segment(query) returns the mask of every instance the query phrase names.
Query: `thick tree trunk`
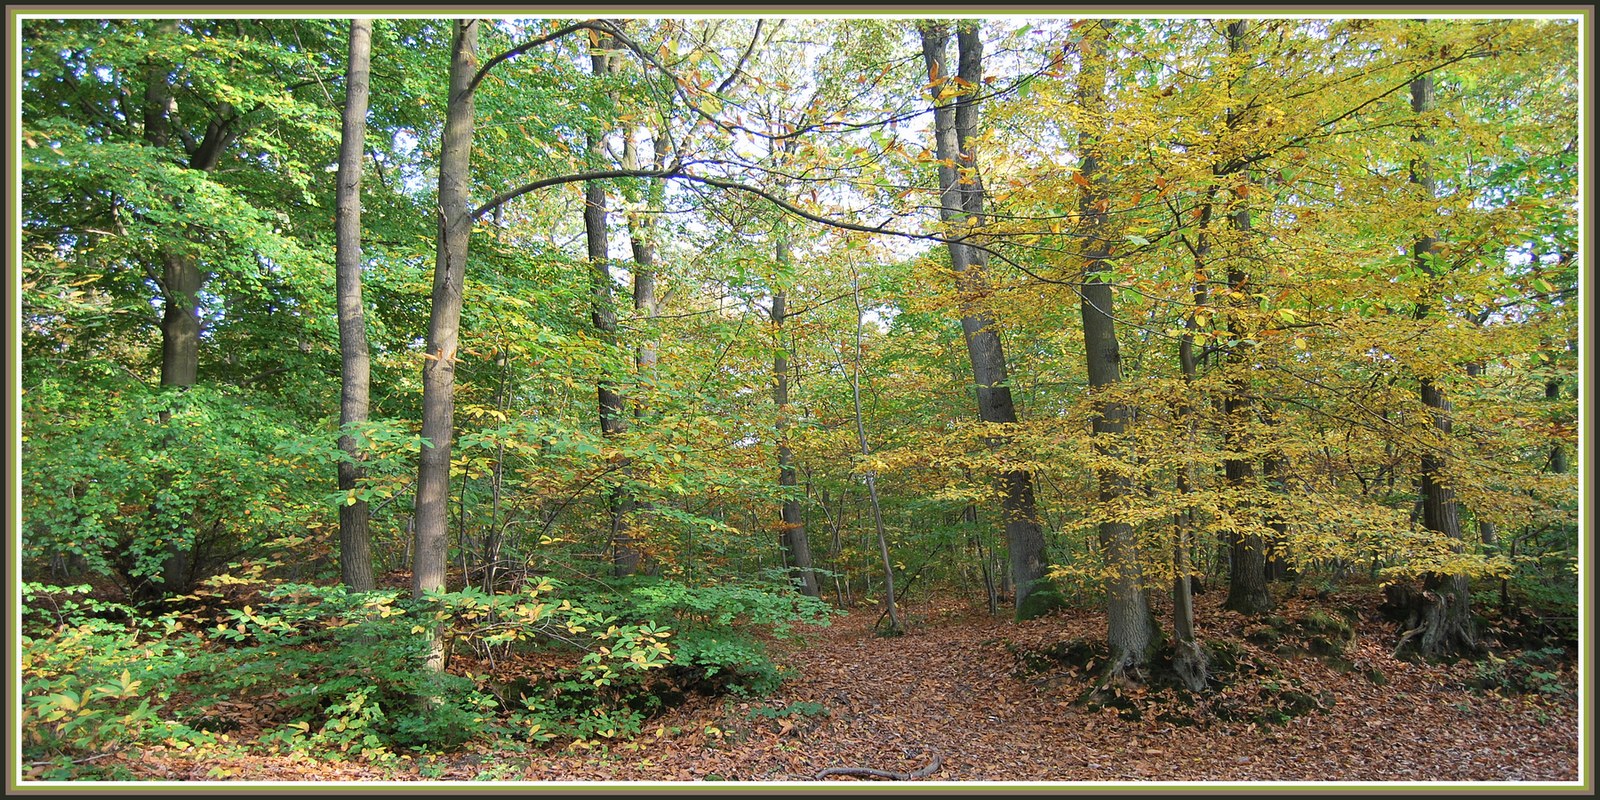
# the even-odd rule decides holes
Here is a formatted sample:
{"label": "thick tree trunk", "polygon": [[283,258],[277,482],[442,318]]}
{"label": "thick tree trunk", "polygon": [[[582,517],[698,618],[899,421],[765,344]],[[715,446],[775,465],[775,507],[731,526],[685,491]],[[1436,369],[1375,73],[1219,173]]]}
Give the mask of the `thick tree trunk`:
{"label": "thick tree trunk", "polygon": [[[1093,434],[1096,453],[1110,461],[1120,462],[1127,457],[1120,440],[1131,412],[1121,401],[1106,397],[1122,379],[1119,344],[1116,336],[1113,287],[1100,276],[1110,255],[1109,201],[1101,172],[1100,137],[1090,124],[1079,136],[1082,176],[1088,185],[1080,199],[1080,213],[1084,221],[1085,280],[1080,295],[1087,373],[1091,396],[1100,395],[1094,402]],[[1142,586],[1136,539],[1131,523],[1113,518],[1099,522],[1098,536],[1109,575],[1106,586],[1108,629],[1111,657],[1107,670],[1108,677],[1135,677],[1145,667],[1157,639],[1154,622]],[[1084,60],[1078,90],[1079,105],[1090,117],[1106,114],[1106,90],[1109,76],[1105,44],[1114,23],[1101,22],[1085,34],[1082,49]],[[1120,507],[1132,490],[1129,474],[1118,468],[1106,467],[1098,470],[1099,502],[1102,512]]]}
{"label": "thick tree trunk", "polygon": [[[166,243],[159,250],[163,313],[160,327],[162,338],[160,386],[178,388],[193,386],[197,381],[201,327],[199,299],[206,277],[195,254]],[[147,581],[139,593],[144,599],[153,599],[164,593],[186,593],[198,575],[199,545],[193,519],[171,530],[163,561],[160,585]],[[144,142],[152,148],[165,149],[172,146],[174,99],[170,76],[171,65],[152,60],[145,68],[146,83],[143,108]],[[237,119],[228,103],[219,103],[202,141],[185,150],[189,168],[208,173],[216,169],[224,150],[236,134]],[[180,34],[175,20],[161,24],[161,35],[175,37]],[[171,411],[163,411],[160,416],[163,425],[170,421]],[[171,198],[174,205],[181,205],[181,198]]]}
{"label": "thick tree trunk", "polygon": [[[983,189],[976,167],[977,106],[967,97],[953,103],[940,100],[940,93],[952,84],[947,55],[949,32],[945,22],[926,21],[918,24],[935,112],[935,149],[940,162],[941,218],[948,223],[982,224]],[[1045,581],[1044,539],[1038,520],[1031,474],[1017,469],[1001,476],[1002,510],[1010,559],[1009,576],[1015,586],[1015,606],[1020,612],[1029,595]],[[980,419],[989,423],[1014,424],[1018,419],[1009,386],[1004,350],[992,316],[965,298],[961,303],[963,333],[975,381]],[[953,240],[948,246],[958,289],[964,298],[981,296],[986,290],[986,257],[980,250]],[[981,46],[976,23],[963,23],[958,31],[960,78],[969,87],[982,87]],[[991,446],[1002,447],[1005,440],[997,438]]]}
{"label": "thick tree trunk", "polygon": [[[1275,607],[1266,580],[1266,547],[1261,535],[1250,525],[1248,529],[1229,531],[1231,571],[1228,595],[1224,604],[1226,608],[1249,615],[1263,614]],[[1225,416],[1224,445],[1229,452],[1238,453],[1246,448],[1249,440],[1244,430],[1248,427],[1252,402],[1248,379],[1242,374],[1245,367],[1242,344],[1231,353],[1230,362],[1236,374],[1228,383],[1229,392],[1224,401]],[[1229,486],[1236,491],[1248,491],[1256,485],[1253,462],[1245,457],[1236,456],[1224,459],[1224,472]],[[1252,290],[1239,253],[1235,255],[1227,272],[1233,307],[1243,309]],[[1230,55],[1244,52],[1248,22],[1240,20],[1226,26]],[[1241,197],[1238,207],[1229,215],[1230,225],[1243,237],[1250,236],[1251,216]],[[1236,312],[1229,321],[1230,333],[1241,342],[1249,336]],[[1231,130],[1239,125],[1239,111],[1230,110],[1226,124]]]}
{"label": "thick tree trunk", "polygon": [[[819,592],[799,497],[795,496],[798,478],[789,441],[789,367],[783,329],[786,311],[786,294],[781,288],[774,291],[770,315],[774,328],[773,399],[777,410],[776,433],[779,487],[783,495],[780,512],[780,542],[790,569],[790,581],[804,594],[817,598]],[[776,258],[781,270],[791,262],[788,240],[780,235],[776,245]]]}
{"label": "thick tree trunk", "polygon": [[[336,252],[336,286],[341,357],[341,436],[338,443],[346,458],[338,466],[338,485],[342,492],[353,492],[365,476],[363,452],[357,442],[355,429],[367,421],[369,412],[370,360],[363,311],[361,271],[361,180],[369,90],[372,20],[354,19],[350,28],[346,100],[342,118],[342,133],[337,181]],[[366,500],[346,500],[340,506],[340,562],[343,581],[350,590],[360,592],[376,589],[370,546],[369,509]]]}
{"label": "thick tree trunk", "polygon": [[[423,407],[422,436],[426,440],[421,448],[417,485],[413,577],[413,594],[419,598],[429,591],[444,589],[447,563],[450,465],[453,440],[454,371],[458,346],[465,273],[473,223],[469,206],[470,156],[474,131],[474,100],[469,88],[477,67],[478,20],[467,19],[455,23],[439,172],[439,229],[431,307],[423,371]],[[426,664],[435,671],[444,669],[442,643],[437,638]]]}
{"label": "thick tree trunk", "polygon": [[[1470,608],[1470,583],[1465,575],[1425,574],[1422,590],[1396,652],[1413,652],[1427,658],[1444,658],[1459,655],[1476,655],[1480,650]],[[1439,446],[1425,451],[1419,463],[1422,522],[1425,527],[1460,544],[1461,532],[1455,493],[1448,476],[1449,440],[1452,433],[1452,406],[1441,387],[1430,377],[1419,380],[1420,400],[1431,412],[1433,425],[1439,436]],[[1434,84],[1431,74],[1414,79],[1410,87],[1413,113],[1424,114],[1434,108]],[[1432,255],[1438,243],[1430,233],[1420,237],[1413,246],[1414,259],[1419,269],[1431,277],[1440,276]],[[1410,179],[1428,199],[1436,196],[1436,185],[1426,158],[1419,155],[1412,163]],[[1426,303],[1419,303],[1415,314],[1420,320],[1430,312]],[[1419,133],[1412,140],[1424,146],[1432,143],[1426,135]]]}

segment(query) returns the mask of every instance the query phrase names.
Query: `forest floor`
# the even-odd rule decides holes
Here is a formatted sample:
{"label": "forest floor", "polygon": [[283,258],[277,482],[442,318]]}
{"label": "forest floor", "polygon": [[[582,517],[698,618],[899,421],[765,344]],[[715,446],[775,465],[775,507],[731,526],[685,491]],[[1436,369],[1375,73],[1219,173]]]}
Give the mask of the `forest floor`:
{"label": "forest floor", "polygon": [[[636,740],[580,750],[551,747],[529,753],[466,752],[430,757],[404,757],[386,764],[329,763],[302,756],[244,756],[198,761],[160,753],[117,755],[138,779],[295,781],[812,781],[829,768],[856,767],[910,774],[937,764],[925,781],[1113,782],[1192,781],[1421,781],[1560,782],[1577,780],[1579,719],[1573,666],[1567,658],[1537,674],[1542,688],[1525,693],[1482,688],[1486,676],[1510,675],[1522,663],[1513,659],[1442,666],[1394,659],[1395,626],[1378,615],[1376,592],[1370,587],[1329,598],[1285,597],[1272,625],[1220,610],[1220,592],[1199,597],[1196,623],[1206,641],[1232,654],[1216,665],[1224,685],[1196,700],[1173,689],[1123,689],[1102,705],[1075,703],[1091,685],[1081,649],[1062,648],[1062,642],[1104,640],[1104,617],[1090,610],[1072,610],[1021,623],[952,604],[915,604],[907,609],[912,629],[904,636],[885,639],[872,633],[878,611],[864,608],[805,634],[803,642],[773,645],[779,661],[796,672],[775,695],[761,699],[695,696],[653,721]],[[1337,608],[1357,618],[1342,654],[1320,658],[1304,651],[1318,611]],[[876,780],[860,774],[824,778],[831,781]]]}

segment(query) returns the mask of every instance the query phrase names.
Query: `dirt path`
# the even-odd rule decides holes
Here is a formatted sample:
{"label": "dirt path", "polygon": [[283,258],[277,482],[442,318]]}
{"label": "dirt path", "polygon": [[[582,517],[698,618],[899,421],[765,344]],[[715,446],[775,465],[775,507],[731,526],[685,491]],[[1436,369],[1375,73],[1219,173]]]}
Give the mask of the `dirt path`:
{"label": "dirt path", "polygon": [[[1577,774],[1577,720],[1575,709],[1469,692],[1459,686],[1474,667],[1418,666],[1391,658],[1392,630],[1380,621],[1365,621],[1347,656],[1356,668],[1342,673],[1312,658],[1271,659],[1281,676],[1328,693],[1326,709],[1274,726],[1243,722],[1198,725],[1119,718],[1114,709],[1091,711],[1072,703],[1086,684],[1059,674],[1018,676],[1013,648],[1041,649],[1077,636],[1099,641],[1105,630],[1090,612],[1019,623],[956,611],[935,612],[908,636],[887,640],[870,635],[871,614],[856,613],[787,655],[801,675],[772,698],[727,707],[717,700],[679,709],[663,722],[685,732],[647,746],[641,753],[532,765],[525,774],[530,779],[703,780],[809,781],[824,768],[854,766],[909,773],[940,756],[941,767],[928,781],[1573,781]],[[1201,627],[1243,630],[1244,620],[1203,603]],[[758,716],[757,708],[793,708],[800,704],[819,704],[827,715],[790,714],[784,723]],[[1376,667],[1388,683],[1378,687],[1366,675]],[[731,733],[706,735],[705,724]],[[1235,693],[1257,689],[1253,683],[1235,687]]]}

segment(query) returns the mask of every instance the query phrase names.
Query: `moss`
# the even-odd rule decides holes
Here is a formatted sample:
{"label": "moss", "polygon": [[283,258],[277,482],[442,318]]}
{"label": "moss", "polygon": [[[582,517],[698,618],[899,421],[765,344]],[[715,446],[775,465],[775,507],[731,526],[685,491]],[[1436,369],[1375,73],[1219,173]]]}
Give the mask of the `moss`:
{"label": "moss", "polygon": [[1065,597],[1056,589],[1049,587],[1037,589],[1029,594],[1018,608],[1016,614],[1016,619],[1020,621],[1034,619],[1067,607],[1068,603]]}
{"label": "moss", "polygon": [[1355,632],[1349,621],[1333,614],[1317,610],[1313,610],[1302,616],[1299,623],[1302,630],[1309,634],[1315,634],[1348,641],[1354,638]]}
{"label": "moss", "polygon": [[1376,686],[1384,686],[1388,684],[1388,680],[1386,674],[1379,669],[1374,667],[1365,671],[1365,676],[1370,682]]}

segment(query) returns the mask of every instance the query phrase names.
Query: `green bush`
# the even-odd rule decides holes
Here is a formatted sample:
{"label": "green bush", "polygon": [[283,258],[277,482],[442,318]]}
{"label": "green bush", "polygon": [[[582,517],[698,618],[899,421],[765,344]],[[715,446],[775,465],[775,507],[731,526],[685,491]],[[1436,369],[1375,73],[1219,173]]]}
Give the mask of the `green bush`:
{"label": "green bush", "polygon": [[615,594],[589,599],[590,605],[635,620],[652,620],[669,625],[677,632],[673,655],[674,671],[694,688],[711,693],[766,694],[778,688],[784,673],[771,659],[765,644],[751,632],[761,629],[777,637],[796,636],[796,624],[827,625],[830,616],[836,612],[824,602],[783,588],[760,584],[732,583],[697,587],[666,579],[638,579]]}
{"label": "green bush", "polygon": [[527,704],[502,720],[502,705],[485,678],[433,672],[425,664],[436,630],[447,650],[489,649],[514,645],[576,647],[585,651],[560,682],[567,696],[591,699],[626,676],[664,667],[669,657],[665,630],[651,624],[619,625],[616,620],[550,596],[557,586],[548,580],[510,594],[489,595],[476,589],[432,593],[417,602],[391,592],[348,594],[343,587],[279,586],[263,593],[263,605],[223,609],[223,620],[204,633],[227,644],[204,659],[204,673],[191,676],[212,697],[250,696],[274,703],[294,718],[268,738],[281,746],[375,755],[396,748],[431,750],[454,747],[490,733],[515,733],[537,743],[559,733],[582,736],[596,703]]}
{"label": "green bush", "polygon": [[[186,670],[189,655],[163,638],[166,630],[154,623],[138,622],[127,607],[87,599],[88,586],[56,587],[27,582],[23,586],[23,621],[20,654],[22,756],[25,762],[42,767],[41,778],[66,779],[81,776],[97,756],[121,748],[159,742],[185,732],[159,710],[169,697],[174,678]],[[118,616],[135,621],[117,622],[104,617]]]}
{"label": "green bush", "polygon": [[191,575],[202,576],[222,566],[228,553],[265,553],[284,530],[304,530],[329,515],[323,485],[337,451],[331,437],[305,432],[303,424],[274,409],[253,404],[231,390],[196,386],[181,392],[131,388],[106,396],[104,404],[69,410],[61,388],[48,383],[28,393],[25,410],[23,514],[29,528],[21,546],[24,563],[39,563],[50,557],[64,557],[85,571],[115,577],[130,597],[150,598],[189,587],[163,585],[163,564],[172,548],[187,554]]}

